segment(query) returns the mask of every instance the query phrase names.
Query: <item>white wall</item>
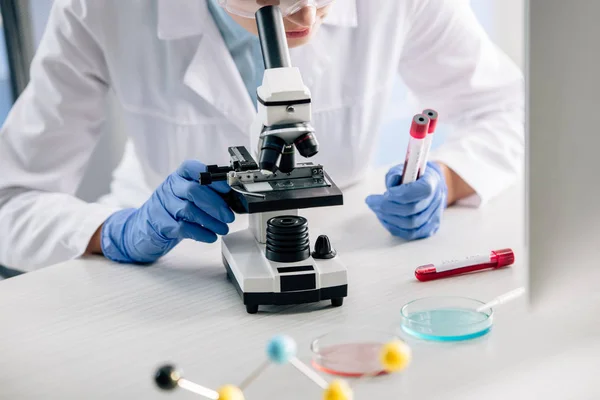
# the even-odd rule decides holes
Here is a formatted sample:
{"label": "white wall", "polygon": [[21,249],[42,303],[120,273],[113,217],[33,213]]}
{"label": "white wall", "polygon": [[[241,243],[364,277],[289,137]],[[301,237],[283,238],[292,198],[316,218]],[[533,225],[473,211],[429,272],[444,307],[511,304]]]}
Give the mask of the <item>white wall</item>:
{"label": "white wall", "polygon": [[595,112],[600,109],[599,78],[600,53],[598,49],[600,2],[596,0],[565,1],[561,0],[529,0],[529,55],[527,76],[529,97],[526,145],[527,150],[528,242],[530,274],[530,294],[533,305],[549,316],[568,314],[582,316],[582,310],[586,310],[585,319],[598,322],[597,314],[587,312],[587,305],[600,305],[600,269],[598,264],[600,236],[600,213],[598,205],[600,190],[598,183],[598,153],[600,138],[595,128]]}
{"label": "white wall", "polygon": [[524,64],[524,18],[525,0],[471,0],[471,3],[491,3],[490,6],[492,14],[492,24],[488,27],[488,31],[492,39],[522,68]]}

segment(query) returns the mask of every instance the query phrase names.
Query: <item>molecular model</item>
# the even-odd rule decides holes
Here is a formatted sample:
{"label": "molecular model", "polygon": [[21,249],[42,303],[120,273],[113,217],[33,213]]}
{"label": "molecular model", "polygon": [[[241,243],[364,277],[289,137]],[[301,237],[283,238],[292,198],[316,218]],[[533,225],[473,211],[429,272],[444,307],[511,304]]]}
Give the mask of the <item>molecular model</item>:
{"label": "molecular model", "polygon": [[[267,356],[268,360],[263,363],[238,386],[226,385],[216,391],[204,387],[183,378],[180,372],[171,365],[162,366],[156,373],[154,379],[158,387],[164,390],[172,390],[178,387],[189,391],[209,399],[218,400],[245,400],[243,392],[250,384],[258,378],[271,363],[281,365],[289,363],[313,382],[324,390],[322,400],[353,400],[353,393],[349,384],[342,380],[334,380],[329,383],[296,357],[297,343],[289,336],[276,336],[270,340],[267,346]],[[411,359],[411,350],[403,341],[395,340],[383,345],[380,352],[380,360],[382,369],[387,373],[399,372],[407,367]],[[369,375],[367,374],[362,377],[373,377],[378,374]]]}

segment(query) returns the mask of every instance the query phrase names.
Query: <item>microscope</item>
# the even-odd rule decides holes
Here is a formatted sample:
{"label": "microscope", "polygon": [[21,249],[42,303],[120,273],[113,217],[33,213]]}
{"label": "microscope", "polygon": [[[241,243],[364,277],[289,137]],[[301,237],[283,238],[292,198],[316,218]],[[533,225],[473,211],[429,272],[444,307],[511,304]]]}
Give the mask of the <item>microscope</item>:
{"label": "microscope", "polygon": [[257,11],[256,18],[265,69],[262,85],[257,89],[257,114],[251,126],[251,137],[258,137],[256,161],[244,146],[229,147],[230,166],[210,165],[200,177],[200,184],[207,185],[215,181],[226,180],[232,189],[224,198],[235,213],[249,213],[249,225],[247,229],[229,234],[222,238],[222,257],[228,279],[234,284],[242,299],[248,313],[257,313],[260,305],[289,305],[330,300],[333,307],[340,307],[347,294],[347,271],[327,236],[322,235],[317,238],[312,249],[307,219],[299,215],[298,209],[343,205],[343,194],[320,165],[307,162],[295,163],[295,151],[306,159],[316,155],[319,147],[311,121],[311,94],[303,82],[299,69],[292,67],[281,12],[278,6],[264,6]]}

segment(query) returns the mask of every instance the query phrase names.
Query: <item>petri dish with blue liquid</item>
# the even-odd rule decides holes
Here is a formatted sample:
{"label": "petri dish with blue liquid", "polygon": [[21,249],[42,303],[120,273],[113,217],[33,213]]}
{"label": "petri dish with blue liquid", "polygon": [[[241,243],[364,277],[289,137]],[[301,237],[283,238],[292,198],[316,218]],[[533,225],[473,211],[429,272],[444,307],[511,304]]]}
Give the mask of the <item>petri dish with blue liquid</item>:
{"label": "petri dish with blue liquid", "polygon": [[403,306],[401,312],[401,327],[404,332],[414,337],[425,340],[443,342],[463,341],[477,338],[485,335],[491,330],[493,322],[493,310],[489,309],[479,313],[476,309],[486,303],[475,299],[463,297],[440,296],[419,299],[412,301]]}

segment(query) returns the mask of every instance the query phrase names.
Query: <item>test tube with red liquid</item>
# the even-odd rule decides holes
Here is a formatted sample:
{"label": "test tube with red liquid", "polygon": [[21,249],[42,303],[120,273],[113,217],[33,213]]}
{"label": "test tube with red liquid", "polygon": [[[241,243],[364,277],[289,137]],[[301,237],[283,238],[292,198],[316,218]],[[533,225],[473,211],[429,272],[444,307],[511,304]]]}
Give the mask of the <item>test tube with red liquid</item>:
{"label": "test tube with red liquid", "polygon": [[429,264],[418,267],[415,271],[416,278],[420,281],[428,281],[446,277],[459,275],[482,270],[501,268],[513,264],[515,259],[514,252],[510,249],[492,250],[489,254],[478,255],[474,255],[458,260],[450,260],[437,264]]}
{"label": "test tube with red liquid", "polygon": [[430,122],[429,117],[423,114],[416,114],[413,118],[411,125],[409,142],[406,155],[402,176],[401,184],[411,183],[417,180],[422,159],[424,155],[425,144]]}

